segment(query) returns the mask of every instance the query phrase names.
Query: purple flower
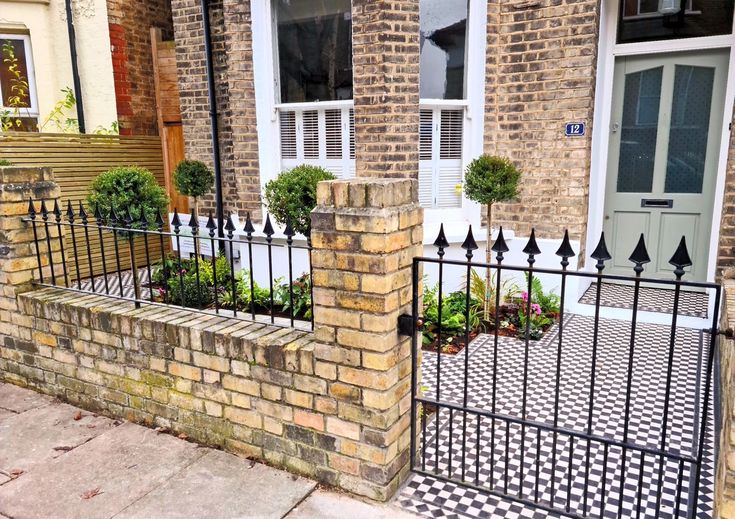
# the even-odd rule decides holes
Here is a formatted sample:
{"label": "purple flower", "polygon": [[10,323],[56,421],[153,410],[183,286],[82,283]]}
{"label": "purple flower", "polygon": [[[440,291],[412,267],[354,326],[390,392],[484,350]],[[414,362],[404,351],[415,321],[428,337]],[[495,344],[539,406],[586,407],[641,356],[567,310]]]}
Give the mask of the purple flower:
{"label": "purple flower", "polygon": [[528,292],[522,292],[521,296],[524,302],[527,302],[528,300]]}
{"label": "purple flower", "polygon": [[537,315],[541,315],[542,311],[540,305],[535,303],[531,305],[531,310]]}

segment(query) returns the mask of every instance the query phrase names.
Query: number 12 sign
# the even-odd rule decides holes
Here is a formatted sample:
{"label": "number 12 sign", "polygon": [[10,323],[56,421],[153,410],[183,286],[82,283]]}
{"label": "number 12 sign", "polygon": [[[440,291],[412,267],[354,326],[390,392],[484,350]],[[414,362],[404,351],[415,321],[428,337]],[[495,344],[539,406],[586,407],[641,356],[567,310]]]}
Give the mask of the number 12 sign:
{"label": "number 12 sign", "polygon": [[569,137],[576,136],[584,136],[586,131],[586,127],[585,123],[581,122],[575,122],[573,123],[567,123],[565,127],[565,136]]}

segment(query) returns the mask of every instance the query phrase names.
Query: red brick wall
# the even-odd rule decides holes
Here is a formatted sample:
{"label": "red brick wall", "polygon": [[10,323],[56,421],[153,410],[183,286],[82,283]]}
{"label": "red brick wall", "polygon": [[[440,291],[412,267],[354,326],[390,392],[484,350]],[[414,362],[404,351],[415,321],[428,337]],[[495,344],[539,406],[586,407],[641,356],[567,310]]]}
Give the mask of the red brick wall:
{"label": "red brick wall", "polygon": [[151,26],[161,28],[165,40],[173,37],[173,28],[169,0],[107,0],[108,15],[118,116],[121,134],[154,135],[158,134],[155,104],[154,75],[150,35]]}

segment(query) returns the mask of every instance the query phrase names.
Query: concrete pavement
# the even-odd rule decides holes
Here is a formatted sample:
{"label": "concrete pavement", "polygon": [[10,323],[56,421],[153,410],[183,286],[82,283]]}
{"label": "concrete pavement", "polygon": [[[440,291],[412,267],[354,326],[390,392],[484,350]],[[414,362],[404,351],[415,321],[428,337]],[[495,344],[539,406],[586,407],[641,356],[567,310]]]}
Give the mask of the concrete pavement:
{"label": "concrete pavement", "polygon": [[386,505],[367,503],[333,492],[317,489],[316,482],[226,453],[197,445],[138,425],[97,416],[31,391],[0,382],[0,519],[70,518],[165,519],[206,517],[210,519],[252,518],[257,519],[411,519],[417,517]]}

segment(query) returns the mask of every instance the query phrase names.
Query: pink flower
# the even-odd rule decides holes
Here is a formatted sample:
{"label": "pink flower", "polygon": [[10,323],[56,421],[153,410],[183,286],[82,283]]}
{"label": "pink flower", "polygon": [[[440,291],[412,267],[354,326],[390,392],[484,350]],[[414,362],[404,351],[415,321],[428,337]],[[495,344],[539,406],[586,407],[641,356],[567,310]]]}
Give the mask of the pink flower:
{"label": "pink flower", "polygon": [[527,302],[528,300],[528,292],[522,292],[521,296],[524,302]]}
{"label": "pink flower", "polygon": [[531,305],[531,310],[537,315],[541,315],[542,310],[541,309],[540,305],[535,303]]}

